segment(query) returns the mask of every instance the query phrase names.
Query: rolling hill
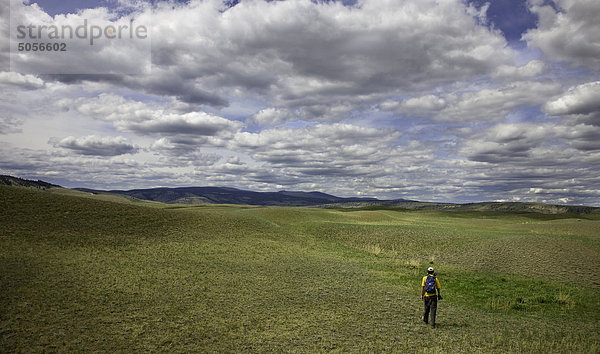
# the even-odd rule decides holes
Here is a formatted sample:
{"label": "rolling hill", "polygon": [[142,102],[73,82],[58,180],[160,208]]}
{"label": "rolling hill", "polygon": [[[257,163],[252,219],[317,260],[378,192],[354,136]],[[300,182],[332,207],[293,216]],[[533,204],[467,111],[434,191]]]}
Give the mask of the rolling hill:
{"label": "rolling hill", "polygon": [[130,199],[171,204],[224,204],[270,206],[309,207],[317,207],[339,209],[387,209],[466,211],[526,212],[531,212],[547,214],[593,214],[600,213],[600,208],[587,206],[557,205],[521,202],[487,202],[458,204],[452,203],[423,202],[403,199],[391,200],[379,200],[375,198],[344,198],[320,192],[285,191],[273,192],[258,192],[225,187],[196,187],[160,188],[121,190],[101,190],[85,188],[65,189],[57,185],[38,180],[33,181],[15,177],[2,175],[0,179],[0,185],[6,185],[30,187],[41,189],[60,189],[88,193],[107,198],[117,196]]}
{"label": "rolling hill", "polygon": [[238,204],[272,206],[310,206],[335,203],[345,203],[375,201],[378,199],[370,198],[343,198],[319,192],[302,192],[290,191],[268,192],[258,192],[222,187],[181,187],[179,188],[162,188],[123,190],[115,190],[105,191],[80,188],[77,190],[93,193],[110,193],[129,196],[139,199],[160,202],[170,204],[197,204],[201,203],[220,204]]}
{"label": "rolling hill", "polygon": [[600,208],[587,206],[565,205],[558,205],[527,202],[490,202],[468,203],[461,204],[455,203],[444,203],[426,202],[393,200],[379,200],[375,201],[345,202],[322,205],[319,207],[337,209],[395,209],[420,210],[470,211],[493,212],[513,212],[518,213],[529,212],[547,214],[596,214],[600,213]]}
{"label": "rolling hill", "polygon": [[[231,205],[179,205],[144,203],[117,195],[96,195],[60,188],[0,187],[0,352],[357,352],[478,352],[593,353],[598,351],[599,291],[600,216],[550,216],[534,213],[447,211],[367,210],[239,206]],[[423,270],[433,264],[439,275],[445,297],[438,310],[438,326],[434,329],[424,325],[418,293]],[[108,197],[119,202],[97,199]]]}
{"label": "rolling hill", "polygon": [[0,175],[0,185],[14,186],[31,187],[42,189],[55,188],[60,186],[39,180],[36,181],[24,179],[7,175]]}

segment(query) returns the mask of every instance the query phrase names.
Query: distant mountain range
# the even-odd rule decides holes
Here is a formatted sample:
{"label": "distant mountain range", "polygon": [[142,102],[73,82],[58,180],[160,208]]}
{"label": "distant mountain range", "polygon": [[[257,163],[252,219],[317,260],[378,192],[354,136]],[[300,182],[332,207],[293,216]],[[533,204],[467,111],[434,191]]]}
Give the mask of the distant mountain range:
{"label": "distant mountain range", "polygon": [[[395,200],[379,200],[375,198],[343,198],[319,192],[286,191],[272,192],[258,192],[222,187],[181,187],[179,188],[161,188],[122,190],[112,190],[108,191],[84,188],[75,188],[75,190],[95,194],[110,194],[121,195],[143,200],[172,204],[234,204],[268,206],[310,206],[328,208],[359,209],[386,209],[435,210],[476,211],[519,212],[534,212],[546,214],[600,214],[600,208],[584,206],[558,205],[518,202],[487,202],[462,204],[446,203],[424,202],[401,199]],[[35,181],[0,174],[0,185],[9,185],[42,189],[63,188],[59,186],[39,180]]]}
{"label": "distant mountain range", "polygon": [[222,187],[181,187],[179,188],[162,188],[123,190],[114,190],[106,191],[78,188],[78,190],[96,194],[99,193],[110,193],[124,195],[140,199],[172,204],[194,204],[201,203],[224,204],[239,204],[273,206],[311,206],[336,203],[356,203],[374,201],[378,200],[374,198],[343,198],[319,192],[302,192],[290,191],[268,192],[258,192]]}

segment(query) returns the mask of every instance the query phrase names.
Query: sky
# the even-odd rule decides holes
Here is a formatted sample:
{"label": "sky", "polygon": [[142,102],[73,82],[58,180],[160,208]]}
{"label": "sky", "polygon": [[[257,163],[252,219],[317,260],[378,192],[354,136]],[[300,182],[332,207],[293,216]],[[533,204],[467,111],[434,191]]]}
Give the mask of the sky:
{"label": "sky", "polygon": [[[190,186],[224,186],[259,191],[319,191],[343,197],[355,196],[442,202],[511,201],[600,206],[600,21],[600,0],[363,0],[341,1],[293,0],[188,1],[90,0],[81,1],[13,0],[0,8],[1,53],[0,58],[0,174],[47,181],[69,187],[120,189]],[[83,39],[51,38],[50,27],[79,26],[83,21],[104,34],[90,43],[91,31]],[[62,42],[69,46],[66,52],[18,51],[19,42]],[[115,28],[147,28],[138,37],[114,38]]]}

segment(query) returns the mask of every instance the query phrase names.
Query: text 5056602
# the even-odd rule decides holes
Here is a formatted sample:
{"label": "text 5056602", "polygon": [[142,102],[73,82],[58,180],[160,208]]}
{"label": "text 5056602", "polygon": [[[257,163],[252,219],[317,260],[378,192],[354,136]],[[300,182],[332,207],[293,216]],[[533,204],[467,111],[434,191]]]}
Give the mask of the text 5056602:
{"label": "text 5056602", "polygon": [[19,42],[18,45],[18,51],[23,52],[23,51],[28,52],[48,52],[55,51],[53,52],[63,51],[67,51],[67,47],[66,43],[29,43]]}

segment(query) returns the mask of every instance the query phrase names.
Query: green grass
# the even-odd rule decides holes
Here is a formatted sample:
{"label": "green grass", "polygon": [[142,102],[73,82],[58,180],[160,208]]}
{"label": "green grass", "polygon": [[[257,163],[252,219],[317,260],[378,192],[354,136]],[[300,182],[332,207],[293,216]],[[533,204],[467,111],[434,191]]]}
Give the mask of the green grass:
{"label": "green grass", "polygon": [[[53,352],[76,351],[115,352],[147,351],[202,352],[272,351],[297,352],[426,352],[599,352],[600,286],[595,270],[600,266],[600,219],[596,216],[559,218],[536,214],[380,210],[346,211],[301,208],[151,205],[121,198],[111,199],[0,186],[0,352]],[[421,323],[420,281],[425,267],[434,264],[443,287],[444,300],[439,303],[438,328],[432,329]]]}

